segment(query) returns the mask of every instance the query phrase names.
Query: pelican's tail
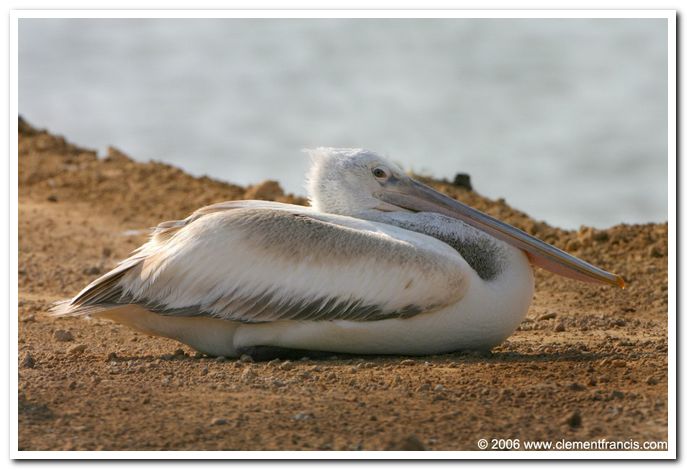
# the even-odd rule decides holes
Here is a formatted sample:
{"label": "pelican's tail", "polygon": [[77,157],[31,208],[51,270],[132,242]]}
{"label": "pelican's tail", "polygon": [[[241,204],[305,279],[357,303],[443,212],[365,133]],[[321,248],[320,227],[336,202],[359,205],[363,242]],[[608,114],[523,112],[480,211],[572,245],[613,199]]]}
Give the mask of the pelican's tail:
{"label": "pelican's tail", "polygon": [[115,303],[92,305],[83,305],[73,304],[73,298],[54,302],[49,311],[52,316],[87,316],[105,312],[123,306],[123,304]]}
{"label": "pelican's tail", "polygon": [[152,230],[149,240],[131,253],[130,257],[122,261],[113,269],[90,283],[72,299],[56,302],[50,310],[51,314],[58,316],[84,316],[111,310],[118,307],[131,303],[131,296],[124,287],[122,281],[125,275],[137,266],[149,256],[159,250],[172,235],[187,224],[189,219],[162,222]]}
{"label": "pelican's tail", "polygon": [[143,257],[138,254],[125,260],[112,270],[92,282],[73,298],[56,302],[49,311],[53,316],[83,316],[102,312],[130,303],[125,291],[120,282],[124,276],[128,272],[142,261]]}
{"label": "pelican's tail", "polygon": [[71,314],[71,299],[64,299],[66,300],[61,300],[53,303],[51,308],[49,309],[50,313],[54,316],[67,316]]}
{"label": "pelican's tail", "polygon": [[[92,282],[73,298],[56,302],[50,310],[54,316],[81,316],[100,313],[131,304],[135,302],[129,289],[125,288],[124,276],[138,266],[147,258],[160,251],[176,233],[194,221],[208,214],[242,208],[247,201],[227,201],[200,208],[185,219],[162,222],[152,229],[149,240],[138,248],[133,251],[130,257],[122,261],[112,270]],[[260,203],[268,207],[276,203],[265,202]]]}

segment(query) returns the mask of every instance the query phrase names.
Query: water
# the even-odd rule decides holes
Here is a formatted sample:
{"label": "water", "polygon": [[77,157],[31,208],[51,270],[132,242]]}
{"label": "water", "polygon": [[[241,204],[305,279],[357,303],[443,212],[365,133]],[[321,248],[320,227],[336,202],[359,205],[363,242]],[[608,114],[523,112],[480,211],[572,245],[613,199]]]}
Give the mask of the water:
{"label": "water", "polygon": [[571,228],[667,220],[667,22],[660,19],[597,20],[442,19],[438,20],[125,20],[21,19],[19,23],[19,111],[33,124],[61,134],[78,144],[101,150],[110,144],[143,161],[151,159],[172,163],[195,175],[206,175],[243,185],[277,178],[288,191],[303,194],[303,175],[308,163],[300,148],[321,146],[366,147],[387,155],[408,169],[450,179],[457,172],[470,173],[476,190],[491,198],[503,197],[513,206],[554,225]]}

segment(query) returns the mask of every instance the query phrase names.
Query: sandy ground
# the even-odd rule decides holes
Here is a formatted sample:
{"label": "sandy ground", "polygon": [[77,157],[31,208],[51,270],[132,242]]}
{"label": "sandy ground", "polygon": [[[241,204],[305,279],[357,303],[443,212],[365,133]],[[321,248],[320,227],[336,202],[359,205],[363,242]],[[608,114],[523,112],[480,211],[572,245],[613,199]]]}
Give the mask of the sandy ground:
{"label": "sandy ground", "polygon": [[562,440],[667,440],[667,224],[621,225],[605,230],[564,231],[536,221],[508,206],[503,200],[492,201],[447,182],[427,181],[438,189],[626,278],[627,290],[583,284],[536,270],[537,291],[528,315],[515,334],[489,354],[463,353],[424,357],[354,357],[261,363],[207,358],[172,340],[150,337],[106,321],[50,317],[46,313],[52,302],[71,296],[146,240],[146,229],[163,220],[183,218],[201,205],[232,199],[266,199],[305,204],[305,200],[285,194],[274,180],[247,189],[206,178],[195,178],[174,167],[155,162],[139,164],[113,148],[106,159],[20,121],[19,146],[19,449],[27,450],[478,450],[477,439]]}

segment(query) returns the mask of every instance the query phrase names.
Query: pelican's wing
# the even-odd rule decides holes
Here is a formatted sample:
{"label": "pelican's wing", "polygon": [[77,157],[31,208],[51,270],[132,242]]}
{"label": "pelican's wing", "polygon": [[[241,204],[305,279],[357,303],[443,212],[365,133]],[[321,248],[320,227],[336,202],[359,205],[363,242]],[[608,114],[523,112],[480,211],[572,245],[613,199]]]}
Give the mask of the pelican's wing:
{"label": "pelican's wing", "polygon": [[368,321],[410,316],[439,309],[458,301],[467,289],[466,264],[458,254],[443,243],[430,237],[383,224],[321,213],[300,206],[252,201],[238,201],[205,207],[184,220],[160,224],[149,241],[116,268],[95,281],[61,309],[61,313],[92,312],[126,304],[137,304],[163,315],[197,316],[202,315],[245,322],[259,322],[283,320],[339,320]]}

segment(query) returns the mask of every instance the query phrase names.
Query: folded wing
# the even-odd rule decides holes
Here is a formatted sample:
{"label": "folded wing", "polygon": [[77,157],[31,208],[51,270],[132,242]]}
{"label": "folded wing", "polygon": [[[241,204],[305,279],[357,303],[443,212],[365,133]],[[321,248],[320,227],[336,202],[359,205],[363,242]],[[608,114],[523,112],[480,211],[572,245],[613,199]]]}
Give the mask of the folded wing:
{"label": "folded wing", "polygon": [[256,201],[238,201],[218,204],[201,209],[185,220],[161,223],[154,231],[149,241],[111,271],[93,282],[72,300],[58,307],[59,314],[95,313],[128,304],[136,304],[163,315],[188,316],[206,316],[243,322],[262,322],[284,320],[314,321],[337,320],[368,321],[407,317],[440,309],[459,301],[467,288],[466,264],[456,252],[442,242],[427,236],[388,225],[341,216],[317,213],[305,207]]}

